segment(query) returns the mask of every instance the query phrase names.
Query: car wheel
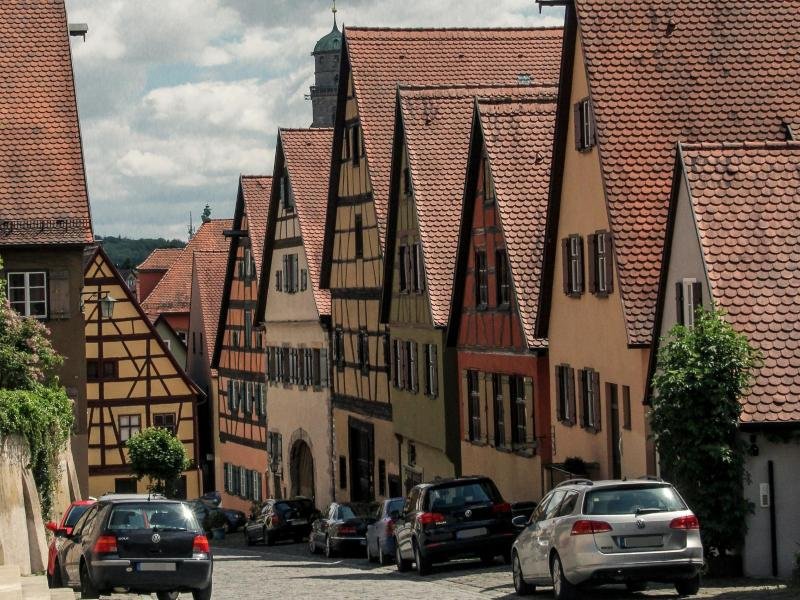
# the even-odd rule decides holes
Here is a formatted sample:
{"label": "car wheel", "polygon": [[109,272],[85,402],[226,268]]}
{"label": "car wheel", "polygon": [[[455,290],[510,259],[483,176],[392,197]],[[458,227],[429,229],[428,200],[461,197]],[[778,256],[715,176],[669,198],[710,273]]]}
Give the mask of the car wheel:
{"label": "car wheel", "polygon": [[512,557],[512,571],[514,587],[517,595],[530,595],[534,594],[536,590],[535,585],[530,584],[525,581],[522,573],[520,560],[518,556],[515,552]]}
{"label": "car wheel", "polygon": [[265,531],[264,534],[264,541],[265,545],[270,546],[274,546],[275,542],[274,536],[269,532]]}
{"label": "car wheel", "polygon": [[396,541],[395,548],[395,558],[397,570],[400,572],[407,572],[411,567],[411,561],[404,559],[401,554],[399,542]]}
{"label": "car wheel", "polygon": [[317,554],[318,551],[317,546],[314,540],[313,535],[309,535],[308,546],[309,553],[313,555]]}
{"label": "car wheel", "polygon": [[680,597],[691,596],[698,593],[700,586],[700,576],[699,574],[689,579],[682,580],[675,583],[675,587],[677,592]]}
{"label": "car wheel", "polygon": [[245,541],[247,546],[251,546],[254,545],[254,542],[250,536],[247,529],[244,530],[244,535]]}
{"label": "car wheel", "polygon": [[646,590],[648,586],[647,582],[630,582],[626,584],[627,590],[632,593],[638,592],[642,592]]}
{"label": "car wheel", "polygon": [[552,560],[551,567],[551,571],[553,584],[554,600],[574,600],[576,597],[576,588],[566,579],[559,556],[555,555]]}
{"label": "car wheel", "polygon": [[431,570],[431,563],[429,559],[424,556],[418,544],[415,542],[413,547],[414,551],[414,560],[416,564],[417,573],[421,576],[425,576],[429,574]]}
{"label": "car wheel", "polygon": [[59,588],[64,587],[60,563],[57,559],[54,564],[53,571],[52,575],[48,574],[48,586],[51,588]]}
{"label": "car wheel", "polygon": [[170,592],[166,592],[162,591],[163,592],[157,592],[156,596],[158,600],[177,600],[179,596],[179,592],[175,591]]}
{"label": "car wheel", "polygon": [[88,569],[85,562],[82,562],[80,568],[80,593],[82,599],[90,599],[95,600],[99,598],[99,592],[95,587],[90,577]]}
{"label": "car wheel", "polygon": [[330,537],[326,536],[325,547],[325,556],[330,559],[335,557],[335,551],[332,545]]}
{"label": "car wheel", "polygon": [[209,583],[208,587],[201,589],[197,590],[193,590],[192,593],[193,600],[211,600],[212,596],[212,585]]}

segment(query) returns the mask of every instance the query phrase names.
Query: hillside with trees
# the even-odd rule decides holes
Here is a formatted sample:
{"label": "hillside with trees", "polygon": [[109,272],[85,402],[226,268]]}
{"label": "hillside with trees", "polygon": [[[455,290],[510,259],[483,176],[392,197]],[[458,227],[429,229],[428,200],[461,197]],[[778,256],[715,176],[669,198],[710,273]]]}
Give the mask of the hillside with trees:
{"label": "hillside with trees", "polygon": [[102,237],[98,236],[97,239],[117,267],[123,269],[130,269],[135,267],[143,261],[155,248],[181,248],[185,247],[185,242],[175,239],[169,240],[162,238],[148,238],[134,239],[117,236],[110,236]]}

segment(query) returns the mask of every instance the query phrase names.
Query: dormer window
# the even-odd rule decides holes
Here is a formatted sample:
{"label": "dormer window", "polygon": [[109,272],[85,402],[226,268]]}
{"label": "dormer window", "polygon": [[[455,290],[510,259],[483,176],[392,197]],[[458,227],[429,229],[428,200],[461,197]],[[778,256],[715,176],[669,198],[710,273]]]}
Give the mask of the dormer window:
{"label": "dormer window", "polygon": [[412,180],[410,168],[407,164],[403,170],[404,192],[406,196],[412,196]]}
{"label": "dormer window", "polygon": [[693,278],[685,278],[676,283],[676,307],[678,322],[687,327],[693,327],[697,311],[702,305],[702,284]]}
{"label": "dormer window", "polygon": [[583,239],[580,235],[574,234],[562,239],[563,268],[563,283],[564,293],[569,296],[576,297],[580,297],[584,290],[583,246]]}
{"label": "dormer window", "polygon": [[294,203],[291,191],[288,173],[288,171],[284,171],[279,187],[280,191],[280,197],[282,206],[285,212],[294,212]]}
{"label": "dormer window", "polygon": [[581,152],[589,152],[595,145],[595,123],[590,98],[587,97],[574,104],[575,139],[575,145],[577,150]]}
{"label": "dormer window", "polygon": [[612,247],[612,240],[610,232],[606,231],[599,231],[594,234],[590,235],[588,239],[589,243],[590,259],[589,264],[589,280],[590,292],[599,297],[607,297],[613,290]]}

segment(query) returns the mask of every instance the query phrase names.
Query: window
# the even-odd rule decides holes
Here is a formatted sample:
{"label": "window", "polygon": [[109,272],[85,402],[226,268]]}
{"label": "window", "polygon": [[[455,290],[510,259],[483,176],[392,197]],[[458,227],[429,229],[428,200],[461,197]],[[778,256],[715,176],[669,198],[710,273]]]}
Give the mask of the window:
{"label": "window", "polygon": [[380,496],[386,496],[386,464],[385,460],[381,459],[378,462],[378,491]]}
{"label": "window", "polygon": [[476,304],[479,310],[487,308],[488,304],[488,270],[485,250],[478,250],[475,254],[475,270],[474,268]]}
{"label": "window", "polygon": [[43,319],[47,317],[48,306],[47,301],[47,274],[42,271],[39,272],[10,272],[7,276],[7,283],[8,299],[11,307],[23,316]]}
{"label": "window", "polygon": [[334,332],[333,337],[333,341],[334,359],[338,370],[342,370],[344,367],[344,335],[342,329],[337,327]]}
{"label": "window", "polygon": [[363,223],[362,216],[359,214],[355,215],[354,222],[355,246],[355,252],[356,258],[363,258]]}
{"label": "window", "polygon": [[328,374],[327,353],[327,349],[313,349],[311,352],[311,362],[312,374],[310,380],[312,385],[316,388],[323,388],[328,386]]}
{"label": "window", "polygon": [[360,127],[357,123],[352,126],[350,131],[351,135],[351,141],[350,148],[352,153],[351,157],[354,165],[358,165],[360,157],[362,156],[362,151],[360,133]]}
{"label": "window", "polygon": [[175,435],[177,430],[176,417],[175,413],[158,413],[153,415],[153,426],[159,428],[167,429],[173,435]]}
{"label": "window", "polygon": [[685,278],[676,283],[676,309],[678,321],[681,325],[688,327],[693,327],[695,318],[698,308],[702,307],[702,284],[693,278]]}
{"label": "window", "polygon": [[411,261],[410,259],[412,277],[411,279],[411,283],[414,287],[414,291],[418,293],[422,292],[424,288],[424,278],[422,270],[422,265],[421,246],[419,241],[411,246]]}
{"label": "window", "polygon": [[252,252],[250,248],[245,248],[243,252],[243,258],[241,264],[241,270],[240,275],[244,280],[248,282],[252,280],[254,276],[254,265],[252,256]]}
{"label": "window", "polygon": [[243,319],[244,317],[244,346],[247,348],[251,348],[252,344],[252,323],[253,319],[252,310],[248,309],[245,309]]}
{"label": "window", "polygon": [[590,292],[600,297],[605,297],[613,291],[613,268],[612,270],[611,234],[606,231],[599,231],[589,236],[588,241],[590,253],[589,270],[589,280]]}
{"label": "window", "polygon": [[283,352],[288,353],[288,384],[299,384],[299,350],[294,348],[285,348]]}
{"label": "window", "polygon": [[134,435],[140,432],[141,428],[141,417],[137,413],[132,415],[121,415],[118,417],[120,442],[124,443]]}
{"label": "window", "polygon": [[315,355],[314,352],[311,348],[303,348],[303,355],[302,384],[307,387],[314,385],[314,375],[316,369],[318,373],[318,363],[315,370]]}
{"label": "window", "polygon": [[358,332],[358,360],[362,374],[368,374],[369,370],[369,334],[365,329]]}
{"label": "window", "polygon": [[298,255],[296,254],[287,254],[283,256],[283,291],[289,293],[296,293],[299,288],[299,270]]}
{"label": "window", "polygon": [[401,356],[402,351],[401,347],[402,343],[396,339],[392,339],[392,361],[391,376],[394,387],[398,389],[402,389],[401,380],[402,365]]}
{"label": "window", "polygon": [[527,411],[525,389],[525,382],[523,377],[518,375],[509,377],[509,386],[511,407],[512,443],[515,445],[524,445],[527,441]]}
{"label": "window", "polygon": [[630,391],[630,387],[626,385],[622,385],[623,407],[623,428],[628,430],[632,430],[631,406]]}
{"label": "window", "polygon": [[567,425],[574,425],[576,422],[575,397],[574,380],[574,369],[567,365],[556,365],[557,391],[557,416],[558,420]]}
{"label": "window", "polygon": [[237,330],[231,330],[230,335],[230,345],[232,348],[236,348],[239,346],[239,342],[240,332]]}
{"label": "window", "polygon": [[403,186],[405,195],[410,196],[413,192],[412,183],[412,179],[410,167],[406,165],[403,170]]}
{"label": "window", "polygon": [[578,297],[583,293],[584,287],[583,244],[583,238],[577,234],[573,234],[562,240],[563,268],[563,277],[564,293],[570,296]]}
{"label": "window", "polygon": [[280,292],[283,291],[283,270],[276,270],[275,275],[275,289]]}
{"label": "window", "polygon": [[588,97],[581,100],[574,105],[575,141],[576,150],[583,152],[588,151],[596,144],[595,135],[595,129],[594,116],[590,100]]}
{"label": "window", "polygon": [[405,293],[409,292],[408,253],[408,247],[402,244],[399,248],[398,270],[399,274],[399,289],[400,293]]}
{"label": "window", "polygon": [[87,379],[93,381],[104,379],[114,379],[118,378],[118,361],[110,359],[106,359],[102,361],[91,359],[87,361]]}
{"label": "window", "polygon": [[572,491],[568,492],[561,504],[556,515],[558,517],[567,516],[572,514],[576,507],[579,495],[577,492]]}
{"label": "window", "polygon": [[406,380],[409,390],[415,393],[418,391],[418,361],[417,350],[418,346],[416,342],[411,341],[407,342],[407,352],[408,360],[406,361],[407,367],[407,373]]}
{"label": "window", "polygon": [[469,440],[474,441],[479,441],[481,436],[480,419],[480,400],[479,379],[478,372],[474,370],[467,370],[467,377],[468,410],[469,424]]}
{"label": "window", "polygon": [[496,447],[504,447],[506,443],[505,436],[505,428],[502,377],[500,374],[492,374],[493,400],[493,413],[494,435],[494,443]]}
{"label": "window", "polygon": [[256,414],[259,418],[266,416],[266,405],[265,388],[265,384],[261,383],[255,383],[253,387],[254,387],[254,399]]}
{"label": "window", "polygon": [[509,265],[507,258],[506,250],[498,250],[496,253],[496,267],[497,303],[501,306],[509,305],[511,292]]}
{"label": "window", "polygon": [[306,291],[308,288],[308,273],[306,269],[302,269],[300,272],[300,291]]}
{"label": "window", "polygon": [[488,155],[484,154],[483,161],[483,188],[484,204],[492,204],[495,200],[493,181],[491,173],[491,167]]}
{"label": "window", "polygon": [[287,212],[294,212],[294,200],[292,196],[288,171],[284,170],[281,180],[279,193],[283,209]]}
{"label": "window", "polygon": [[438,346],[435,344],[426,344],[425,349],[426,370],[425,393],[429,396],[434,398],[438,396]]}
{"label": "window", "polygon": [[347,489],[347,461],[345,456],[341,455],[339,457],[339,489]]}
{"label": "window", "polygon": [[98,371],[99,364],[97,360],[87,360],[87,379],[91,381],[93,380],[97,380],[99,376],[99,369]]}
{"label": "window", "polygon": [[267,449],[271,464],[277,469],[278,465],[282,465],[282,436],[280,433],[272,431],[273,432],[268,432]]}
{"label": "window", "polygon": [[579,373],[581,396],[581,409],[582,413],[581,426],[586,429],[596,432],[600,431],[600,421],[599,374],[592,369],[581,369]]}
{"label": "window", "polygon": [[118,378],[118,361],[114,360],[105,360],[102,362],[103,370],[103,379],[114,379]]}

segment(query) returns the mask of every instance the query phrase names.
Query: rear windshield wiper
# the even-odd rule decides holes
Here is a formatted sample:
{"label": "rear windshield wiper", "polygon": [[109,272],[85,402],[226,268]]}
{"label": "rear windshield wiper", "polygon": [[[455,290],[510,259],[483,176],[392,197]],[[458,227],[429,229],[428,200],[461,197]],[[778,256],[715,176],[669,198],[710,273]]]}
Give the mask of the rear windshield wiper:
{"label": "rear windshield wiper", "polygon": [[665,512],[665,509],[658,508],[652,507],[654,508],[638,508],[635,513],[637,515],[645,514],[649,514],[661,512]]}

